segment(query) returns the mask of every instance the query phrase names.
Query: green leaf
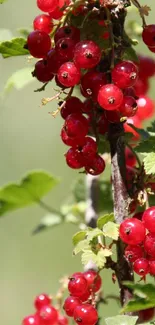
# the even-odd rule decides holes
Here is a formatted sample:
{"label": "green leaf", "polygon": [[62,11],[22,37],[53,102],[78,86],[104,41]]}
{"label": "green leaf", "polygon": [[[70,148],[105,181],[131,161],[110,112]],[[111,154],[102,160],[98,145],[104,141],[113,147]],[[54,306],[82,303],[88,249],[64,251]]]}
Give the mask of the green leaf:
{"label": "green leaf", "polygon": [[0,53],[2,54],[3,58],[8,58],[8,57],[24,55],[29,54],[29,52],[28,50],[24,48],[24,46],[26,42],[24,38],[16,38],[9,41],[1,42],[0,45]]}
{"label": "green leaf", "polygon": [[107,214],[98,218],[97,223],[97,227],[102,230],[103,226],[108,222],[110,221],[114,221],[114,215],[112,212],[111,214]]}
{"label": "green leaf", "polygon": [[122,310],[122,312],[132,312],[146,309],[151,308],[155,306],[155,285],[151,284],[143,284],[128,282],[124,282],[124,285],[130,289],[134,290],[133,291],[133,295],[134,295],[133,299],[128,302],[124,307]]}
{"label": "green leaf", "polygon": [[34,235],[40,233],[42,231],[46,230],[50,227],[53,227],[59,225],[63,220],[61,216],[59,215],[53,214],[49,214],[45,216],[44,216],[41,221],[39,225],[34,229],[32,234]]}
{"label": "green leaf", "polygon": [[155,133],[154,136],[150,136],[147,140],[140,142],[136,148],[135,149],[137,152],[142,153],[144,154],[149,153],[154,151],[155,153]]}
{"label": "green leaf", "polygon": [[90,250],[85,250],[82,255],[81,260],[83,265],[85,265],[89,262],[91,261],[96,264],[96,265],[99,269],[103,268],[106,262],[106,256],[105,258],[103,250],[100,250],[97,255]]}
{"label": "green leaf", "polygon": [[114,222],[109,221],[109,222],[104,225],[103,228],[103,235],[106,237],[108,237],[114,240],[118,240],[119,234],[119,225],[114,223]]}
{"label": "green leaf", "polygon": [[73,235],[72,242],[73,240],[73,244],[75,247],[78,243],[86,238],[87,231],[81,231],[77,232],[77,233]]}
{"label": "green leaf", "polygon": [[102,236],[103,234],[103,233],[100,229],[96,228],[95,229],[87,231],[87,241],[89,242],[93,240],[95,238],[99,236]]}
{"label": "green leaf", "polygon": [[15,183],[9,184],[1,188],[0,189],[0,215],[2,215],[9,211],[24,207],[31,204],[36,203],[55,186],[58,182],[56,178],[44,171],[34,171],[30,172],[23,178],[19,184]]}
{"label": "green leaf", "polygon": [[67,223],[78,224],[79,222],[79,221],[78,217],[77,217],[71,213],[67,213],[69,214],[65,215],[65,222]]}
{"label": "green leaf", "polygon": [[73,251],[73,255],[77,255],[79,253],[83,251],[91,249],[90,248],[89,244],[87,240],[88,239],[83,239],[85,240],[80,241],[76,246]]}
{"label": "green leaf", "polygon": [[106,325],[135,325],[137,321],[138,317],[136,316],[135,316],[119,315],[118,316],[106,318],[105,321]]}
{"label": "green leaf", "polygon": [[10,76],[4,88],[4,92],[8,92],[14,88],[18,90],[20,90],[26,86],[30,83],[35,81],[35,78],[32,77],[32,69],[31,67],[28,67],[21,69],[12,74],[11,78]]}
{"label": "green leaf", "polygon": [[144,167],[146,174],[150,175],[151,174],[155,174],[155,152],[150,152],[152,153],[147,154],[143,161],[144,165]]}

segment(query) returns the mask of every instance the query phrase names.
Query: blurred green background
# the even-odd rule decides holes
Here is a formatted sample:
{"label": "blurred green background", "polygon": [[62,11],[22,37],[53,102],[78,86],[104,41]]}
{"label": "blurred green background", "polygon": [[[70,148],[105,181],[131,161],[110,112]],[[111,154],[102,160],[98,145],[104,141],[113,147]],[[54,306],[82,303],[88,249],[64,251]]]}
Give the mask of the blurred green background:
{"label": "blurred green background", "polygon": [[[4,325],[16,325],[21,323],[21,319],[26,315],[33,312],[33,299],[37,293],[45,292],[55,294],[59,285],[59,278],[74,271],[81,269],[80,260],[76,257],[72,258],[72,247],[71,236],[77,230],[75,226],[67,225],[60,226],[37,236],[31,236],[31,232],[45,212],[35,205],[4,216],[0,221],[0,307],[1,323]],[[55,207],[59,207],[69,191],[72,182],[78,174],[67,167],[63,156],[65,149],[60,140],[59,134],[62,122],[59,116],[54,120],[47,112],[56,109],[56,103],[49,104],[44,107],[40,107],[41,98],[45,96],[49,97],[52,96],[52,87],[49,85],[45,93],[34,93],[33,90],[39,87],[39,83],[36,81],[19,91],[13,90],[1,98],[0,107],[0,185],[6,184],[7,182],[19,180],[28,170],[37,169],[44,169],[60,177],[62,181],[60,185],[47,197],[46,201]],[[4,4],[0,6],[0,40],[6,39],[10,39],[11,35],[15,36],[19,35],[17,31],[20,27],[30,27],[34,18],[38,12],[35,0],[9,0]],[[27,61],[25,57],[11,58],[5,60],[0,57],[0,92],[3,92],[4,87],[8,79],[12,73],[19,69],[31,65]],[[104,272],[103,277],[104,293],[113,292],[117,290],[117,285],[112,284],[109,272]],[[118,312],[118,307],[116,303],[112,301],[109,305],[102,308],[104,317],[114,315]],[[154,23],[155,1],[149,0],[147,4],[152,7],[152,11],[147,19],[148,22]],[[139,53],[149,53],[146,47],[142,43],[137,46]],[[133,14],[132,18],[139,20],[138,15]],[[141,4],[146,4],[145,0],[140,0]]]}

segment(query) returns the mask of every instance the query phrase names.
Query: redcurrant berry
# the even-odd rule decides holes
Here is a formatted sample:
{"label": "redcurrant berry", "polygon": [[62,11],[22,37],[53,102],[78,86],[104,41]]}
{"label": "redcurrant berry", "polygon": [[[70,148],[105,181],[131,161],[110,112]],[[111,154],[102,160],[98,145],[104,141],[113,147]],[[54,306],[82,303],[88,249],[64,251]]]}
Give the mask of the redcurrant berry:
{"label": "redcurrant berry", "polygon": [[120,88],[124,88],[133,86],[135,82],[138,77],[138,71],[137,67],[133,62],[129,61],[122,61],[116,65],[112,71],[112,79],[115,84]]}
{"label": "redcurrant berry", "polygon": [[47,54],[46,60],[47,60],[48,69],[54,74],[57,74],[58,70],[62,64],[66,62],[66,59],[63,57],[59,55],[58,54],[55,49],[51,49]]}
{"label": "redcurrant berry", "polygon": [[92,159],[92,161],[91,162],[87,162],[87,164],[85,164],[85,169],[86,173],[88,173],[95,176],[95,175],[99,175],[100,174],[104,171],[105,167],[105,162],[101,156],[97,155]]}
{"label": "redcurrant berry", "polygon": [[146,210],[145,211],[143,214],[142,220],[145,226],[150,232],[151,233],[155,233],[155,206],[153,206],[151,207]]}
{"label": "redcurrant berry", "polygon": [[155,73],[155,60],[153,58],[146,56],[139,55],[138,57],[139,59],[139,74],[140,78],[144,79],[142,80],[152,77]]}
{"label": "redcurrant berry", "polygon": [[144,248],[147,254],[155,258],[155,235],[147,234],[145,238],[144,244]]}
{"label": "redcurrant berry", "polygon": [[77,28],[73,26],[65,26],[60,28],[59,28],[56,33],[55,32],[54,39],[54,40],[56,44],[58,40],[62,38],[70,38],[74,40],[75,42],[79,42],[80,38],[80,30]]}
{"label": "redcurrant berry", "polygon": [[155,313],[155,308],[150,308],[148,309],[147,309],[139,311],[139,315],[138,322],[141,323],[145,323],[149,321],[154,317]]}
{"label": "redcurrant berry", "polygon": [[37,5],[40,10],[46,12],[52,12],[58,5],[58,0],[37,0]]}
{"label": "redcurrant berry", "polygon": [[38,315],[34,314],[36,315],[30,315],[24,318],[22,322],[22,325],[40,325],[40,321]]}
{"label": "redcurrant berry", "polygon": [[94,71],[90,71],[85,74],[84,75],[81,80],[81,92],[83,96],[87,98],[88,97],[92,97],[94,101],[97,101],[97,98],[99,90],[102,86],[106,84],[106,78],[105,74],[100,72]]}
{"label": "redcurrant berry", "polygon": [[58,311],[52,306],[48,306],[50,305],[42,307],[39,313],[40,318],[41,322],[43,322],[44,325],[54,325],[58,320]]}
{"label": "redcurrant berry", "polygon": [[65,126],[66,132],[69,137],[85,137],[88,131],[88,122],[86,118],[81,114],[72,114],[68,116],[67,117],[65,121]]}
{"label": "redcurrant berry", "polygon": [[61,19],[61,18],[63,15],[63,11],[59,9],[61,8],[57,7],[56,7],[54,11],[50,12],[49,13],[50,17],[55,20],[57,20]]}
{"label": "redcurrant berry", "polygon": [[72,278],[71,276],[68,284],[68,289],[71,295],[76,296],[74,297],[79,297],[83,295],[87,291],[88,287],[87,281],[86,281],[85,277],[81,274],[73,274]]}
{"label": "redcurrant berry", "polygon": [[75,48],[74,55],[74,61],[75,65],[81,68],[87,69],[95,67],[99,62],[101,57],[101,51],[97,44],[94,42],[90,40],[85,40],[78,43],[77,44]]}
{"label": "redcurrant berry", "polygon": [[125,250],[125,256],[128,261],[132,263],[136,261],[139,258],[143,257],[144,253],[143,255],[143,251],[141,247],[137,245],[128,245]]}
{"label": "redcurrant berry", "polygon": [[65,316],[59,315],[57,325],[68,325],[69,323],[69,321],[67,317]]}
{"label": "redcurrant berry", "polygon": [[95,325],[97,323],[98,319],[98,315],[97,311],[93,306],[89,304],[84,304],[86,305],[80,305],[75,308],[74,313],[74,319],[77,324],[86,325]]}
{"label": "redcurrant berry", "polygon": [[51,47],[51,40],[49,35],[43,31],[36,30],[32,32],[28,35],[27,41],[27,45],[30,53],[33,57],[40,58],[44,58],[47,54]]}
{"label": "redcurrant berry", "polygon": [[79,145],[83,145],[84,139],[84,138],[77,137],[73,138],[69,137],[66,132],[65,128],[63,127],[61,131],[61,138],[64,144],[68,146],[75,147],[77,147]]}
{"label": "redcurrant berry", "polygon": [[144,42],[147,46],[151,47],[155,46],[155,25],[153,24],[145,26],[143,30],[142,37]]}
{"label": "redcurrant berry", "polygon": [[59,40],[58,40],[56,44],[55,49],[57,53],[59,56],[63,56],[63,59],[64,57],[66,61],[68,60],[72,60],[74,53],[75,43],[73,39],[69,38],[63,38]]}
{"label": "redcurrant berry", "polygon": [[39,311],[40,311],[42,307],[50,305],[51,301],[51,297],[46,294],[40,294],[40,295],[36,297],[34,302],[35,308]]}
{"label": "redcurrant berry", "polygon": [[154,109],[155,107],[154,103],[149,97],[145,96],[141,96],[137,101],[138,108],[137,115],[141,120],[145,120],[146,118],[150,118],[152,117],[154,113]]}
{"label": "redcurrant berry", "polygon": [[39,15],[34,19],[33,24],[34,30],[41,30],[48,34],[52,31],[53,25],[53,24],[52,20],[50,16],[45,14],[40,14],[42,15]]}
{"label": "redcurrant berry", "polygon": [[[73,169],[79,169],[83,167],[84,166],[84,162],[82,154],[75,148],[70,148],[65,155],[66,158],[66,162],[69,167]],[[72,295],[72,292],[71,293]]]}
{"label": "redcurrant berry", "polygon": [[134,267],[133,265],[134,272],[141,276],[144,276],[149,273],[149,263],[147,259],[143,258],[141,258],[137,259],[134,263]]}
{"label": "redcurrant berry", "polygon": [[153,261],[149,261],[149,271],[150,275],[155,276],[155,260],[151,260]]}
{"label": "redcurrant berry", "polygon": [[81,77],[80,70],[76,67],[74,63],[70,62],[65,62],[67,63],[62,64],[58,71],[58,72],[57,76],[60,83],[64,86],[68,87],[72,87],[79,83]]}
{"label": "redcurrant berry", "polygon": [[107,110],[114,110],[118,108],[119,108],[123,101],[123,94],[121,90],[116,86],[112,84],[108,84],[101,87],[98,93],[98,102],[101,107]]}
{"label": "redcurrant berry", "polygon": [[100,291],[98,290],[100,289],[102,284],[102,280],[100,276],[97,272],[93,270],[88,270],[90,271],[84,272],[85,279],[86,278],[88,284],[88,288],[94,292]]}
{"label": "redcurrant berry", "polygon": [[68,115],[75,113],[82,113],[83,105],[83,104],[79,98],[73,96],[67,99],[65,104],[61,110],[61,115],[63,119],[66,119]]}
{"label": "redcurrant berry", "polygon": [[35,77],[39,80],[38,81],[45,83],[48,82],[52,80],[54,76],[50,70],[48,66],[46,61],[44,60],[38,60],[40,61],[36,62],[34,71],[32,73],[33,77]]}
{"label": "redcurrant berry", "polygon": [[[67,297],[64,303],[64,306],[63,307],[66,313],[69,317],[73,317],[74,311],[77,306],[81,305],[81,300],[79,298],[72,296],[68,296],[70,297]],[[26,325],[30,325],[28,324],[23,324]]]}
{"label": "redcurrant berry", "polygon": [[138,107],[136,100],[133,97],[129,96],[124,96],[122,104],[119,108],[119,112],[120,112],[122,116],[127,117],[131,117],[135,115],[137,111]]}
{"label": "redcurrant berry", "polygon": [[139,220],[135,218],[130,218],[126,219],[121,223],[119,233],[120,233],[120,237],[124,243],[131,245],[135,245],[139,244],[143,242],[145,238],[145,228],[142,222]]}

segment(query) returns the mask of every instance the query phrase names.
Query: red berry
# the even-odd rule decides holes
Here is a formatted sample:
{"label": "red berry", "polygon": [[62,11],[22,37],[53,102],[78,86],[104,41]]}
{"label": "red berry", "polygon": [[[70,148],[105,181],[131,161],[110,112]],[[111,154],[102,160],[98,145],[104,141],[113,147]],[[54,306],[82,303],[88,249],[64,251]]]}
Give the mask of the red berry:
{"label": "red berry", "polygon": [[138,108],[136,100],[133,97],[129,96],[124,96],[122,104],[118,109],[119,111],[123,117],[131,117],[135,115],[137,111]]}
{"label": "red berry", "polygon": [[51,49],[47,54],[47,62],[48,68],[53,74],[57,74],[58,70],[62,64],[66,62],[66,59],[63,57],[59,55],[58,54],[55,49]]}
{"label": "red berry", "polygon": [[[63,307],[66,313],[69,317],[73,317],[74,311],[77,306],[81,305],[81,300],[79,298],[72,296],[68,296],[70,297],[67,297],[64,303],[64,306]],[[23,325],[28,325],[26,324],[25,324]]]}
{"label": "red berry", "polygon": [[97,323],[98,319],[98,315],[97,311],[92,305],[86,304],[84,305],[80,305],[75,308],[74,313],[74,319],[77,324],[86,325],[95,325]]}
{"label": "red berry", "polygon": [[82,109],[83,113],[87,114],[91,113],[94,109],[94,104],[92,100],[90,99],[86,99],[83,104]]}
{"label": "red berry", "polygon": [[35,299],[34,303],[35,307],[38,311],[40,311],[42,307],[50,305],[51,301],[50,295],[49,297],[47,294],[41,294],[39,295],[35,298]]}
{"label": "red berry", "polygon": [[136,164],[136,157],[135,156],[129,148],[126,148],[125,151],[125,155],[126,165],[130,167],[134,167]]}
{"label": "red berry", "polygon": [[121,115],[120,117],[120,112],[117,110],[113,110],[111,111],[105,110],[105,116],[108,121],[108,122],[113,123],[119,123],[120,121]]}
{"label": "red berry", "polygon": [[87,98],[88,97],[92,97],[93,99],[93,100],[97,101],[97,98],[99,90],[102,86],[106,84],[106,78],[105,74],[100,72],[94,71],[90,71],[86,73],[85,73],[81,80],[81,92],[83,96]]}
{"label": "red berry", "polygon": [[88,284],[88,288],[94,292],[100,291],[98,290],[100,289],[102,284],[102,280],[100,276],[97,272],[93,270],[89,270],[89,271],[83,273],[86,279]]}
{"label": "red berry", "polygon": [[139,59],[139,74],[140,78],[146,79],[152,77],[155,73],[155,60],[153,58],[146,56],[139,55],[138,57]]}
{"label": "red berry", "polygon": [[147,254],[155,258],[155,235],[147,234],[145,238],[144,244],[144,248]]}
{"label": "red berry", "polygon": [[68,136],[64,127],[63,127],[61,131],[61,138],[64,144],[68,146],[75,147],[75,146],[77,147],[78,145],[82,145],[84,140],[83,138],[78,137],[72,138]]}
{"label": "red berry", "polygon": [[120,237],[124,243],[131,245],[135,245],[139,244],[143,242],[145,238],[145,228],[142,222],[139,220],[135,218],[130,218],[126,219],[121,223],[119,233],[120,233]]}
{"label": "red berry", "polygon": [[59,56],[63,56],[63,59],[64,57],[66,61],[68,60],[72,60],[74,53],[75,43],[73,39],[69,38],[61,38],[63,39],[59,39],[56,44],[55,49],[57,53]]}
{"label": "red berry", "polygon": [[124,89],[124,96],[130,96],[134,98],[138,97],[136,95],[135,88],[135,84],[133,89],[133,87],[129,87]]}
{"label": "red berry", "polygon": [[144,323],[150,321],[154,316],[155,312],[155,308],[151,308],[147,309],[139,311],[139,314],[138,323]]}
{"label": "red berry", "polygon": [[[70,148],[65,155],[66,157],[66,162],[69,167],[73,169],[79,169],[83,167],[84,165],[83,157],[81,153],[75,148]],[[72,292],[70,293],[74,295]]]}
{"label": "red berry", "polygon": [[54,40],[56,44],[58,40],[62,38],[70,38],[74,40],[75,42],[79,42],[80,38],[80,30],[77,28],[73,26],[66,26],[59,28],[55,34],[54,39]]}
{"label": "red berry", "polygon": [[112,84],[108,84],[101,87],[98,93],[98,102],[101,107],[107,110],[114,110],[118,108],[119,108],[123,101],[123,94],[121,90],[116,86]]}
{"label": "red berry", "polygon": [[155,233],[155,206],[151,206],[153,207],[148,208],[143,214],[142,220],[145,226],[150,232],[151,233]]}
{"label": "red berry", "polygon": [[82,274],[73,274],[72,278],[71,276],[68,284],[68,289],[71,295],[75,296],[73,297],[79,297],[86,293],[88,287],[87,282],[85,278]]}
{"label": "red berry", "polygon": [[59,4],[59,8],[61,8],[65,6],[68,6],[70,4],[70,0],[58,0]]}
{"label": "red berry", "polygon": [[80,68],[88,69],[91,68],[95,67],[99,62],[101,57],[101,51],[97,44],[94,42],[90,40],[85,40],[78,43],[75,48],[74,55],[74,63]]}
{"label": "red berry", "polygon": [[133,246],[135,245],[128,245],[125,250],[125,255],[126,259],[132,263],[136,261],[139,258],[143,257],[144,253],[143,255],[143,251],[141,247],[137,245]]}
{"label": "red berry", "polygon": [[149,88],[149,84],[147,79],[142,79],[138,78],[136,81],[135,85],[134,83],[134,88],[135,92],[138,97],[141,96],[145,95],[147,92]]}
{"label": "red berry", "polygon": [[112,79],[115,84],[120,88],[124,88],[133,86],[135,82],[138,77],[138,71],[137,67],[133,62],[129,61],[122,61],[116,65],[112,71]]}
{"label": "red berry", "polygon": [[88,290],[81,296],[80,297],[81,302],[85,302],[88,301],[89,298],[91,294],[90,290]]}
{"label": "red berry", "polygon": [[48,305],[43,307],[42,307],[39,313],[40,318],[43,325],[54,325],[58,320],[58,311],[52,306]]}
{"label": "red berry", "polygon": [[70,62],[65,62],[67,63],[62,64],[58,71],[57,77],[58,75],[58,81],[64,86],[68,87],[72,87],[79,83],[81,77],[80,70],[76,67],[74,63]]}
{"label": "red berry", "polygon": [[83,104],[80,99],[74,96],[71,97],[67,99],[65,104],[61,110],[61,115],[63,119],[66,119],[68,115],[75,113],[82,113]]}
{"label": "red berry", "polygon": [[48,34],[52,31],[53,25],[53,23],[50,16],[45,14],[40,14],[42,15],[39,15],[34,19],[33,24],[34,30],[39,30],[43,31]]}
{"label": "red berry", "polygon": [[105,167],[105,162],[101,156],[97,155],[91,160],[93,161],[88,162],[85,166],[85,168],[86,172],[90,174],[96,176],[94,175],[98,175],[100,174],[104,171]]}
{"label": "red berry", "polygon": [[66,132],[69,137],[85,137],[88,131],[88,122],[86,118],[81,114],[72,114],[68,116],[67,117],[65,121],[65,126]]}
{"label": "red berry", "polygon": [[47,54],[51,47],[51,40],[49,35],[43,31],[36,30],[32,32],[28,35],[27,42],[28,48],[30,53],[33,57],[40,58],[44,58]]}
{"label": "red berry", "polygon": [[81,150],[81,152],[83,156],[84,159],[86,159],[86,161],[91,161],[89,160],[93,159],[97,152],[97,144],[95,140],[90,137],[85,137],[83,144],[79,150]]}
{"label": "red berry", "polygon": [[144,276],[149,273],[149,263],[147,259],[143,258],[140,258],[136,260],[133,267],[135,273],[136,273],[141,276]]}
{"label": "red berry", "polygon": [[58,0],[37,0],[37,5],[40,10],[46,12],[52,12],[58,5]]}
{"label": "red berry", "polygon": [[155,46],[155,25],[153,24],[145,26],[143,30],[142,37],[144,42],[147,46],[151,47]]}
{"label": "red berry", "polygon": [[68,325],[69,323],[69,321],[67,317],[65,316],[59,315],[57,325]]}
{"label": "red berry", "polygon": [[155,260],[151,260],[153,261],[149,261],[149,271],[150,275],[155,276]]}
{"label": "red berry", "polygon": [[34,314],[35,315],[30,315],[24,318],[22,322],[22,325],[40,325],[40,323],[38,315]]}
{"label": "red berry", "polygon": [[149,97],[145,96],[141,96],[137,101],[138,108],[137,115],[141,120],[143,120],[147,118],[151,118],[152,117],[154,113],[154,109],[155,107],[154,103]]}
{"label": "red berry", "polygon": [[41,82],[45,83],[52,80],[54,76],[51,72],[48,66],[46,61],[44,60],[38,60],[40,61],[36,62],[34,71],[32,73],[33,76],[35,77]]}
{"label": "red berry", "polygon": [[63,15],[63,11],[59,9],[61,8],[57,7],[53,10],[55,11],[49,12],[50,17],[55,20],[59,20]]}

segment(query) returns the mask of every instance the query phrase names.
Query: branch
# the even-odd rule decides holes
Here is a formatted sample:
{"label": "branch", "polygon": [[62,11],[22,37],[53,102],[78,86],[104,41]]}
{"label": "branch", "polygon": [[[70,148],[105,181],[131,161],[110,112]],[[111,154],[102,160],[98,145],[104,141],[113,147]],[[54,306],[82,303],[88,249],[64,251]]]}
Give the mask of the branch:
{"label": "branch", "polygon": [[[123,125],[120,123],[116,124],[110,124],[109,131],[109,139],[111,151],[111,157],[112,179],[113,193],[114,207],[114,211],[115,219],[116,223],[120,224],[124,219],[128,217],[128,207],[131,200],[127,191],[126,182],[125,152],[124,154],[125,147],[123,133],[124,135]],[[134,281],[133,274],[131,267],[127,261],[124,256],[124,246],[122,242],[118,240],[117,249],[117,263],[116,274],[120,290],[120,296],[121,304],[123,305],[131,298],[132,294],[122,283],[127,280],[128,281]]]}

